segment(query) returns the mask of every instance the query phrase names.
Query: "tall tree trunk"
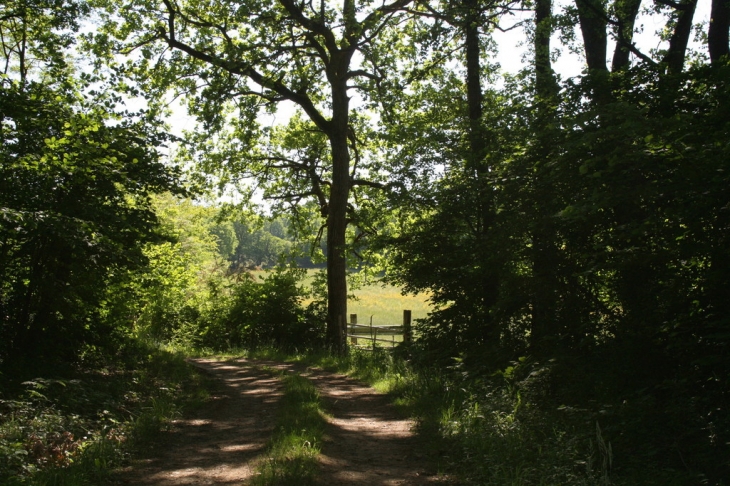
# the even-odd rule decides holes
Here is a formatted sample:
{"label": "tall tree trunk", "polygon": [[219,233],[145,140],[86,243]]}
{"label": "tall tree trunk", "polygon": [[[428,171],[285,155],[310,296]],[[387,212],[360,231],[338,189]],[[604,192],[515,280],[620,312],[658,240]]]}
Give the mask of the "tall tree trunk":
{"label": "tall tree trunk", "polygon": [[538,97],[538,103],[545,105],[551,105],[558,91],[558,87],[555,78],[551,65],[550,52],[550,38],[553,29],[551,24],[552,12],[552,0],[535,0],[535,28],[534,41],[536,85],[536,93]]}
{"label": "tall tree trunk", "polygon": [[616,30],[617,41],[613,57],[611,70],[615,72],[627,69],[629,67],[630,53],[629,47],[633,41],[634,27],[636,18],[641,4],[641,0],[616,0],[615,7],[617,23]]}
{"label": "tall tree trunk", "polygon": [[712,64],[716,64],[724,57],[730,55],[730,0],[712,0],[711,17],[708,32],[708,46],[710,57]]}
{"label": "tall tree trunk", "polygon": [[[479,0],[464,0],[463,4],[466,10],[463,20],[465,43],[466,77],[468,113],[468,134],[469,148],[466,162],[467,176],[476,179],[477,204],[477,220],[475,226],[476,254],[480,256],[477,261],[482,262],[479,266],[480,303],[485,310],[490,310],[496,302],[499,285],[497,266],[490,262],[488,246],[489,232],[494,220],[493,190],[489,178],[489,168],[485,161],[487,146],[487,140],[482,118],[484,98],[481,80],[482,73],[481,58]],[[493,348],[498,346],[499,335],[492,322],[485,321],[469,330],[475,333],[471,336],[482,344]]]}
{"label": "tall tree trunk", "polygon": [[601,0],[576,0],[587,65],[588,69],[586,78],[592,91],[592,99],[599,104],[605,104],[611,100],[611,88],[609,82],[609,72],[607,66],[607,16],[604,4]]}
{"label": "tall tree trunk", "polygon": [[346,277],[347,273],[346,252],[347,208],[351,185],[350,176],[350,156],[348,144],[349,116],[349,99],[347,91],[347,69],[352,53],[347,51],[340,51],[333,58],[327,74],[332,87],[332,120],[331,129],[328,134],[332,151],[332,177],[327,222],[327,277],[328,299],[327,340],[338,354],[346,350],[344,325],[347,314],[347,286]]}
{"label": "tall tree trunk", "polygon": [[673,34],[670,39],[668,51],[663,61],[666,65],[668,74],[677,74],[682,72],[685,60],[687,47],[692,28],[693,19],[697,4],[697,0],[686,0],[679,5],[675,27]]}
{"label": "tall tree trunk", "polygon": [[344,334],[343,327],[347,314],[346,250],[347,202],[349,195],[348,181],[349,155],[346,144],[342,144],[340,140],[333,140],[332,144],[333,166],[333,178],[327,218],[327,274],[328,306],[327,341],[338,353],[343,351],[344,341]]}
{"label": "tall tree trunk", "polygon": [[346,137],[343,141],[340,137],[333,137],[331,141],[333,162],[333,177],[328,208],[327,229],[327,279],[328,299],[327,342],[340,354],[344,349],[344,332],[343,327],[347,314],[347,288],[346,275],[347,271],[346,256],[347,203],[349,195],[349,154]]}
{"label": "tall tree trunk", "polygon": [[482,127],[483,103],[483,94],[481,82],[480,46],[478,18],[478,0],[465,0],[464,5],[467,10],[464,21],[465,39],[467,99],[469,124],[469,138],[470,150],[468,163],[471,169],[478,171],[481,167],[485,152],[485,142]]}
{"label": "tall tree trunk", "polygon": [[594,72],[607,72],[607,37],[606,28],[607,24],[605,8],[603,4],[600,0],[577,0],[576,4],[578,12],[581,31],[584,42],[585,55],[589,73]]}
{"label": "tall tree trunk", "polygon": [[463,20],[465,43],[466,76],[468,116],[468,140],[469,144],[466,162],[467,176],[476,179],[478,195],[477,220],[475,227],[477,239],[481,241],[491,223],[491,202],[488,196],[489,189],[485,180],[488,170],[484,162],[486,154],[486,136],[482,122],[484,97],[481,81],[481,55],[479,25],[479,0],[465,0],[463,4],[466,10]]}
{"label": "tall tree trunk", "polygon": [[542,354],[548,348],[551,338],[555,333],[555,291],[556,259],[554,253],[554,241],[555,237],[552,219],[548,163],[553,153],[552,140],[552,130],[557,102],[558,86],[552,69],[550,57],[550,38],[552,31],[552,0],[535,0],[535,20],[536,24],[534,41],[537,120],[535,124],[536,130],[534,187],[534,200],[539,201],[534,209],[535,219],[531,228],[532,244],[531,258],[533,282],[531,345],[535,353]]}

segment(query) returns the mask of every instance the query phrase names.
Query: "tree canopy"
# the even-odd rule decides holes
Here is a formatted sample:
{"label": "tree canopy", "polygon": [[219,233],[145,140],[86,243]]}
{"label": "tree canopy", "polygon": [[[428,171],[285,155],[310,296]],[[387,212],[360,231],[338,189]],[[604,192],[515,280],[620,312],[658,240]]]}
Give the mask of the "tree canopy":
{"label": "tree canopy", "polygon": [[83,93],[84,82],[76,76],[68,59],[80,15],[89,8],[84,4],[57,2],[7,2],[2,9],[3,50],[6,74],[0,81],[0,316],[3,339],[0,348],[0,360],[16,365],[48,360],[59,354],[70,362],[79,355],[79,344],[98,342],[105,332],[101,317],[110,286],[129,269],[141,266],[145,260],[140,247],[143,242],[158,240],[157,219],[150,205],[149,194],[167,191],[184,192],[177,171],[161,162],[159,149],[167,139],[154,122],[126,113],[115,112],[116,98],[101,91],[95,95]]}
{"label": "tree canopy", "polygon": [[[396,44],[404,43],[397,28],[409,19],[405,10],[412,0],[398,0],[377,5],[346,0],[342,6],[322,2],[318,5],[286,1],[234,3],[223,1],[210,4],[191,1],[108,3],[108,20],[96,40],[100,50],[110,45],[118,52],[135,53],[128,67],[138,81],[159,93],[169,88],[186,97],[189,111],[200,118],[206,134],[197,141],[207,151],[212,133],[229,141],[224,150],[207,159],[209,170],[238,178],[244,173],[266,180],[276,173],[277,198],[297,202],[310,198],[315,201],[325,222],[327,238],[328,298],[328,334],[330,343],[340,349],[344,345],[342,330],[346,317],[347,225],[353,217],[352,192],[357,186],[380,187],[377,170],[370,170],[367,139],[369,125],[356,114],[351,98],[356,95],[361,103],[375,108],[390,96],[395,83],[391,71],[397,69]],[[261,111],[285,101],[295,104],[304,117],[293,119],[286,133],[272,141],[276,148],[263,151],[255,144],[263,136],[255,122]]]}

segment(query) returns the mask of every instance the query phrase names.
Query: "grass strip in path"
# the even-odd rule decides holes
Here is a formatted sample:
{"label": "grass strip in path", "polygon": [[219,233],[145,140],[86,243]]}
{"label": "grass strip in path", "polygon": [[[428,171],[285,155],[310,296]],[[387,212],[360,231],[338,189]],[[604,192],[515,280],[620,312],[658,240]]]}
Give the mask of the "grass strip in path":
{"label": "grass strip in path", "polygon": [[260,464],[255,478],[252,484],[256,486],[281,485],[299,485],[303,486],[316,484],[318,469],[317,457],[320,452],[326,421],[325,415],[321,405],[319,393],[311,382],[297,373],[288,373],[269,367],[262,368],[280,376],[284,385],[284,394],[279,404],[275,429],[269,447],[267,459]]}

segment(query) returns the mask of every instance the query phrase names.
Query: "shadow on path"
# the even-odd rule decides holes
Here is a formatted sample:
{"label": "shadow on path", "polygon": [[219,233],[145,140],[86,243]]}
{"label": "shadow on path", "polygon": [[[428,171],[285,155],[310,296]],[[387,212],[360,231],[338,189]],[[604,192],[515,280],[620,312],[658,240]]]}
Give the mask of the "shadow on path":
{"label": "shadow on path", "polygon": [[239,362],[263,365],[292,372],[297,371],[312,381],[319,391],[327,411],[330,415],[320,458],[321,469],[318,482],[323,485],[364,485],[372,486],[444,484],[448,479],[436,475],[438,465],[428,464],[425,454],[421,453],[418,438],[412,430],[414,425],[411,420],[401,418],[386,396],[348,377],[316,369],[307,369],[301,365],[260,360],[243,360]]}
{"label": "shadow on path", "polygon": [[173,430],[164,434],[152,458],[136,462],[118,475],[119,484],[172,486],[189,485],[243,485],[254,475],[254,459],[264,452],[275,422],[276,405],[282,393],[282,388],[279,380],[256,369],[227,362],[198,359],[190,362],[212,375],[218,385],[212,395],[212,400],[192,417],[176,421]]}
{"label": "shadow on path", "polygon": [[329,416],[320,458],[320,472],[317,482],[324,486],[352,485],[361,486],[424,485],[448,482],[447,478],[436,476],[437,465],[428,463],[427,456],[421,452],[411,421],[401,418],[386,396],[376,393],[373,389],[345,376],[297,365],[261,360],[220,361],[197,359],[190,362],[211,375],[217,384],[211,401],[192,417],[176,421],[172,430],[164,435],[151,459],[137,461],[116,475],[116,484],[174,486],[201,485],[246,485],[253,478],[257,462],[264,453],[275,423],[277,404],[283,393],[282,383],[261,367],[265,366],[290,372],[298,372],[312,381],[319,391]]}

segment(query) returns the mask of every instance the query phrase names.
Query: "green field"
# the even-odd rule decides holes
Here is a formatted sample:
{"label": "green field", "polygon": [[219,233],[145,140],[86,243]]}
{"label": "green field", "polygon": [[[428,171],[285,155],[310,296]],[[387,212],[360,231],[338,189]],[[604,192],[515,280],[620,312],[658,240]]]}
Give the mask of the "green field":
{"label": "green field", "polygon": [[[392,285],[376,282],[358,289],[350,290],[350,294],[354,295],[355,299],[348,301],[348,314],[357,314],[358,324],[369,324],[372,317],[372,324],[376,326],[389,325],[401,325],[403,318],[403,310],[412,310],[412,320],[426,317],[431,308],[427,301],[428,293],[401,295],[401,289]],[[308,270],[308,276],[303,282],[305,287],[310,286],[316,270]],[[267,271],[253,272],[257,276],[265,278]]]}
{"label": "green field", "polygon": [[412,310],[412,319],[424,318],[431,309],[427,301],[428,295],[424,293],[413,295],[402,295],[400,288],[380,283],[375,283],[354,291],[356,299],[349,302],[347,311],[351,314],[357,314],[359,324],[369,324],[372,317],[372,325],[401,325],[403,318],[403,310]]}

